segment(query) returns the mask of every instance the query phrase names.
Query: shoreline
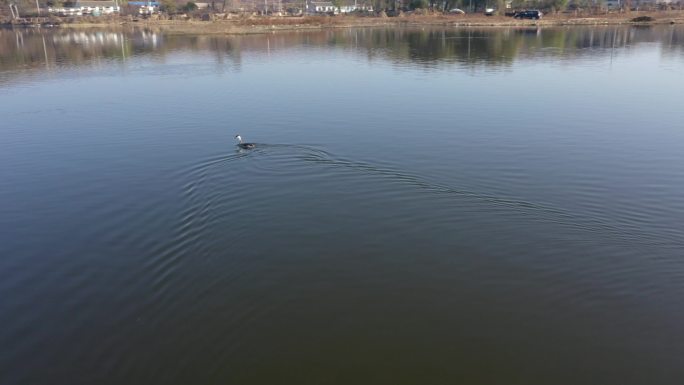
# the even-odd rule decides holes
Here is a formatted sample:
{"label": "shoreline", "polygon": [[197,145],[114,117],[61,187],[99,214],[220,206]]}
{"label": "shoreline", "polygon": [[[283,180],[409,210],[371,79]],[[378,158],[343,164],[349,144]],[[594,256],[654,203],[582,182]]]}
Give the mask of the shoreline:
{"label": "shoreline", "polygon": [[[278,31],[299,31],[345,28],[390,27],[452,27],[456,28],[523,27],[547,27],[632,25],[639,26],[684,24],[684,11],[645,12],[641,11],[593,16],[574,17],[567,14],[549,15],[540,20],[518,20],[505,16],[486,16],[477,14],[465,15],[413,15],[394,17],[322,16],[282,17],[271,17],[253,16],[203,21],[196,19],[181,20],[177,19],[147,19],[125,16],[106,18],[81,18],[77,19],[43,18],[47,22],[22,25],[12,24],[3,24],[10,27],[35,27],[46,26],[70,29],[104,29],[138,27],[156,29],[169,34],[251,34],[271,33]],[[647,21],[634,21],[635,18],[645,16],[652,18]]]}

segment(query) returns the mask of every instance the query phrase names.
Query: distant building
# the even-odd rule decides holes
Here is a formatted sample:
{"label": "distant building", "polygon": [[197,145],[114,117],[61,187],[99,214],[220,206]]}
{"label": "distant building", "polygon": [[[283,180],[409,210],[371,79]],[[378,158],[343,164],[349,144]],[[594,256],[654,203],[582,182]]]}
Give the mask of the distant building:
{"label": "distant building", "polygon": [[127,4],[138,9],[138,13],[142,15],[147,15],[154,14],[159,12],[160,3],[157,1],[129,1]]}
{"label": "distant building", "polygon": [[325,1],[310,1],[306,0],[306,13],[311,14],[334,13],[334,14],[345,13],[351,13],[357,11],[363,11],[372,12],[373,8],[371,5],[359,4],[354,0],[354,4],[350,4],[344,5],[337,7],[331,2]]}
{"label": "distant building", "polygon": [[605,0],[605,4],[607,8],[615,9],[619,9],[625,7],[637,8],[640,7],[654,7],[660,5],[667,5],[676,2],[672,0]]}
{"label": "distant building", "polygon": [[120,8],[117,1],[113,1],[102,0],[100,1],[77,1],[72,7],[56,8],[48,8],[48,12],[58,14],[63,16],[100,15],[112,14],[120,12]]}
{"label": "distant building", "polygon": [[306,1],[306,12],[310,14],[323,13],[333,13],[337,14],[340,11],[330,2],[324,2]]}
{"label": "distant building", "polygon": [[631,7],[652,6],[663,4],[664,5],[673,3],[673,1],[671,0],[631,0]]}
{"label": "distant building", "polygon": [[102,0],[96,1],[84,1],[80,0],[76,2],[76,7],[95,9],[103,10],[104,9],[118,8],[119,7],[117,2],[113,1]]}
{"label": "distant building", "polygon": [[373,11],[373,7],[369,5],[361,4],[354,4],[352,5],[344,5],[339,7],[339,12],[342,13],[351,13],[357,11],[362,11],[371,12]]}

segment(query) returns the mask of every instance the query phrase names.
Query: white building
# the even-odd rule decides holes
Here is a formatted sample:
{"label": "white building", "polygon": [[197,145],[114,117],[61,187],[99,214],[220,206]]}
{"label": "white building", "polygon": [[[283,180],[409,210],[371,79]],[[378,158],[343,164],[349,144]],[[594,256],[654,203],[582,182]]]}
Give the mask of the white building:
{"label": "white building", "polygon": [[660,5],[666,5],[672,3],[676,1],[670,0],[605,0],[606,7],[613,9],[617,9],[629,6],[629,7],[633,8],[644,7],[654,7]]}
{"label": "white building", "polygon": [[48,13],[55,13],[63,16],[100,15],[112,14],[120,12],[120,7],[116,1],[108,1],[77,1],[75,5],[71,7],[59,8],[48,8]]}
{"label": "white building", "polygon": [[361,5],[354,3],[356,4],[350,5],[344,5],[339,7],[339,12],[342,13],[351,13],[356,11],[360,11],[373,12],[373,7],[369,5]]}
{"label": "white building", "polygon": [[311,14],[327,14],[331,13],[335,14],[346,13],[351,13],[356,11],[360,11],[373,12],[373,7],[370,5],[362,4],[358,4],[355,0],[353,4],[343,5],[337,8],[332,2],[324,1],[310,1],[306,0],[306,13]]}
{"label": "white building", "polygon": [[321,13],[331,13],[338,14],[339,12],[338,8],[333,5],[332,2],[324,2],[306,1],[306,12],[310,14]]}

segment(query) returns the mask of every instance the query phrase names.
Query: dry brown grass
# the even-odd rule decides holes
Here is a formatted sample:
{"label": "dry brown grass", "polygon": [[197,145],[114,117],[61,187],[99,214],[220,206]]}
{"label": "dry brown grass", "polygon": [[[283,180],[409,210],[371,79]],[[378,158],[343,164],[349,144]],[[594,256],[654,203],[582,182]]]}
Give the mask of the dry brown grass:
{"label": "dry brown grass", "polygon": [[646,16],[653,18],[652,23],[684,23],[684,11],[673,11],[659,12],[640,12],[610,13],[588,16],[571,13],[546,14],[542,20],[519,20],[503,16],[486,16],[478,14],[460,15],[445,15],[441,14],[421,15],[414,14],[397,17],[321,16],[283,17],[266,17],[246,15],[234,18],[211,21],[201,21],[197,19],[179,20],[161,20],[141,19],[134,21],[130,18],[125,18],[89,20],[81,25],[85,24],[89,27],[125,25],[138,25],[162,30],[174,33],[207,34],[238,34],[270,32],[277,30],[289,30],[346,27],[404,25],[418,26],[422,25],[449,26],[503,26],[536,25],[543,26],[566,25],[589,25],[630,24],[635,17]]}

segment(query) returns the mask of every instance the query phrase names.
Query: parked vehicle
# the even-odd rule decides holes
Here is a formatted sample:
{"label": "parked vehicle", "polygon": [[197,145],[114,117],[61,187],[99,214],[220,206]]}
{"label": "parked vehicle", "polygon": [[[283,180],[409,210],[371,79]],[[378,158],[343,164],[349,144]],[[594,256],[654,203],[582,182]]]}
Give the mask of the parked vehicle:
{"label": "parked vehicle", "polygon": [[448,13],[453,14],[465,14],[465,11],[462,10],[457,8],[453,8],[448,11]]}
{"label": "parked vehicle", "polygon": [[514,18],[519,19],[537,19],[537,20],[542,18],[542,12],[537,10],[525,10],[527,11],[523,11],[517,12],[515,13]]}
{"label": "parked vehicle", "polygon": [[493,8],[488,8],[486,9],[485,10],[485,15],[488,16],[493,16],[496,10]]}

